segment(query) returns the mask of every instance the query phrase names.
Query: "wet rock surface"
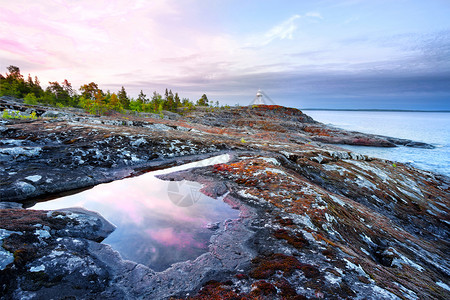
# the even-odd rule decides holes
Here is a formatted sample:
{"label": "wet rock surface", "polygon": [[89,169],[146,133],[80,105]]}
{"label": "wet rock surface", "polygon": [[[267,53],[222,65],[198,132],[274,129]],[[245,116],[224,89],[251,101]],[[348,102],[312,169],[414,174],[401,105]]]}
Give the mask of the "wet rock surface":
{"label": "wet rock surface", "polygon": [[3,253],[9,253],[9,257],[2,259],[3,263],[0,272],[0,292],[3,297],[15,299],[26,299],[61,298],[65,295],[70,295],[76,297],[89,297],[96,294],[107,286],[110,276],[103,268],[102,264],[91,254],[86,250],[90,241],[100,242],[114,230],[114,226],[94,212],[86,211],[82,209],[70,209],[58,211],[38,211],[18,209],[0,209],[0,228]]}
{"label": "wet rock surface", "polygon": [[[449,234],[449,178],[402,164],[365,156],[334,146],[329,143],[387,146],[433,147],[410,141],[343,131],[316,122],[298,110],[274,106],[197,110],[181,116],[168,115],[165,120],[149,115],[141,116],[119,115],[104,117],[91,116],[75,110],[58,112],[54,108],[28,107],[11,99],[2,99],[2,108],[39,111],[39,115],[49,116],[35,120],[0,120],[0,162],[1,166],[0,197],[0,293],[6,299],[61,299],[69,297],[83,299],[166,299],[170,298],[213,299],[445,299],[450,291]],[[222,197],[224,201],[241,212],[239,218],[210,225],[212,234],[208,251],[194,260],[178,263],[163,272],[156,272],[147,267],[121,258],[117,251],[100,242],[115,228],[98,214],[79,209],[46,212],[20,208],[46,197],[141,173],[150,170],[201,159],[225,151],[231,155],[230,162],[159,176],[165,180],[192,180],[203,184],[202,192],[214,198]]]}

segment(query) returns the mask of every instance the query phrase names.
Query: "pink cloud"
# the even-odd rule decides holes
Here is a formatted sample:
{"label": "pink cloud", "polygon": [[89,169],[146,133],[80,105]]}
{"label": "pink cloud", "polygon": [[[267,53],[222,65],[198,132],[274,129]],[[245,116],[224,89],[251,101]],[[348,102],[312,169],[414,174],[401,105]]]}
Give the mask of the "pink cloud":
{"label": "pink cloud", "polygon": [[14,53],[25,53],[30,52],[29,48],[22,44],[16,41],[12,40],[4,39],[0,38],[0,42],[1,48],[2,50]]}
{"label": "pink cloud", "polygon": [[193,247],[204,247],[203,243],[196,240],[193,234],[189,232],[177,232],[172,228],[165,228],[157,230],[149,229],[145,231],[148,234],[157,242],[166,246],[174,246],[178,248]]}
{"label": "pink cloud", "polygon": [[[206,34],[189,27],[183,14],[185,2],[176,2],[168,0],[138,1],[44,1],[37,3],[21,0],[15,0],[0,9],[0,39],[6,39],[19,43],[15,46],[23,45],[18,52],[12,53],[5,48],[11,49],[11,45],[4,45],[6,53],[6,58],[14,56],[16,60],[40,62],[42,70],[37,73],[42,83],[68,78],[74,86],[81,86],[87,80],[96,82],[101,85],[107,84],[126,85],[137,80],[147,80],[151,78],[155,81],[168,82],[186,76],[186,71],[204,73],[203,65],[211,63],[209,56],[216,51],[225,52],[230,49],[229,39],[216,34]],[[168,60],[185,57],[202,57],[201,64],[198,59],[182,59],[178,62],[168,63]],[[136,76],[117,76],[125,71],[131,71]]]}

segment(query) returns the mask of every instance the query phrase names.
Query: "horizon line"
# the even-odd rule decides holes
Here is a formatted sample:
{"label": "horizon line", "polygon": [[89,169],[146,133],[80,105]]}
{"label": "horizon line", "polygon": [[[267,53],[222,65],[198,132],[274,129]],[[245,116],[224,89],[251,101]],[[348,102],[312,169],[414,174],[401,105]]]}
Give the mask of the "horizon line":
{"label": "horizon line", "polygon": [[415,109],[375,109],[377,108],[371,109],[367,109],[361,108],[361,109],[341,108],[303,108],[299,110],[306,110],[327,111],[371,111],[390,112],[388,111],[397,112],[446,112],[450,112],[450,110],[444,109],[435,110]]}

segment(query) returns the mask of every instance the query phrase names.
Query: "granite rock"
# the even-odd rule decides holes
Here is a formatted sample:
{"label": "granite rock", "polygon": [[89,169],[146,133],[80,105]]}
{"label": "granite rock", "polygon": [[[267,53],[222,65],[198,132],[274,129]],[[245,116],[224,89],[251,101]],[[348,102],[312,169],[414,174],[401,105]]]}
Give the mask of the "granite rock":
{"label": "granite rock", "polygon": [[[445,299],[449,289],[449,178],[403,164],[361,155],[332,145],[336,143],[350,145],[433,147],[412,141],[345,131],[320,124],[298,110],[275,105],[218,109],[203,108],[163,119],[152,115],[134,115],[92,116],[76,110],[65,111],[64,117],[29,120],[1,120],[0,164],[0,201],[12,203],[0,208],[0,236],[2,240],[0,279],[1,296],[8,299],[74,298],[85,299],[162,299],[179,298],[202,299],[303,299],[308,298],[341,299]],[[219,198],[240,212],[239,218],[224,221],[214,227],[208,251],[191,261],[180,262],[161,272],[122,258],[118,252],[101,242],[115,228],[97,213],[76,209],[46,212],[20,208],[61,194],[157,169],[202,159],[225,152],[232,156],[229,162],[159,176],[165,180],[192,180],[203,184],[202,192],[214,198]],[[20,101],[2,98],[0,107],[24,111],[31,109]],[[33,106],[39,116],[55,108]]]}

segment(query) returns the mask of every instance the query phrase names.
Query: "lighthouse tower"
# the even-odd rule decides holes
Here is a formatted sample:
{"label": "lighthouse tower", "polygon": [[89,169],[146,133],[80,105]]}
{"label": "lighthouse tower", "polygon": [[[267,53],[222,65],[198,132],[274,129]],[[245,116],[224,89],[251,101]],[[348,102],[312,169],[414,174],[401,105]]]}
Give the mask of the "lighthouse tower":
{"label": "lighthouse tower", "polygon": [[253,100],[249,105],[275,105],[274,101],[265,93],[260,89],[259,89],[256,94],[255,98]]}

